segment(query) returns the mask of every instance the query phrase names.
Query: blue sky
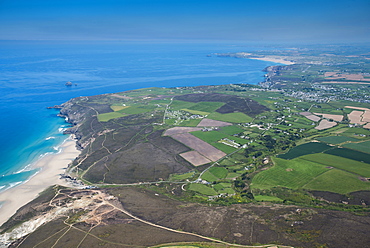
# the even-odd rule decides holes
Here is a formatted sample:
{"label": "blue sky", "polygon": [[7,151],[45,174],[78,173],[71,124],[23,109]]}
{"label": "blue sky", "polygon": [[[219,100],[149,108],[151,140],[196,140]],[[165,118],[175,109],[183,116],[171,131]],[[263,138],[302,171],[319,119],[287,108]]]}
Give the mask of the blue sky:
{"label": "blue sky", "polygon": [[227,40],[277,42],[370,42],[370,0],[282,0],[278,1],[266,0],[131,0],[0,0],[0,39],[40,39],[91,40],[131,39],[158,40]]}

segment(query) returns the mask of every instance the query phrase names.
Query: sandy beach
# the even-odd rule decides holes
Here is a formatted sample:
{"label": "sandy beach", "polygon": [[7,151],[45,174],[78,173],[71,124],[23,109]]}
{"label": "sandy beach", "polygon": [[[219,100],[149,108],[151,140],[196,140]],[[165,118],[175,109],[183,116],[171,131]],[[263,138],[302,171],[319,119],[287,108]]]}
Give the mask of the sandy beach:
{"label": "sandy beach", "polygon": [[294,62],[286,60],[280,58],[266,57],[255,57],[251,58],[251,57],[248,59],[252,59],[259,60],[268,61],[282,64],[289,65],[295,64]]}
{"label": "sandy beach", "polygon": [[34,199],[44,190],[50,186],[57,184],[65,186],[69,186],[65,180],[60,179],[59,174],[63,174],[69,163],[70,163],[79,155],[80,151],[77,150],[75,146],[75,141],[69,138],[61,145],[61,152],[57,154],[53,154],[47,155],[35,163],[34,168],[41,168],[40,172],[38,173],[25,183],[0,193],[0,202],[5,202],[0,209],[0,226],[8,220],[11,216],[15,214],[18,209]]}

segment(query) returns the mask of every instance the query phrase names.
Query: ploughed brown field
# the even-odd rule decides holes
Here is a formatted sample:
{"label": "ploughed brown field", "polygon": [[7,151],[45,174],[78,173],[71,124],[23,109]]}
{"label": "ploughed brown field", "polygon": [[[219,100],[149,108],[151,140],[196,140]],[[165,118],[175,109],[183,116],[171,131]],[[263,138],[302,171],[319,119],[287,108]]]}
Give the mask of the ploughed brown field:
{"label": "ploughed brown field", "polygon": [[335,122],[331,122],[325,119],[324,119],[320,121],[319,125],[315,127],[315,129],[320,130],[322,130],[330,128],[335,126],[338,124]]}
{"label": "ploughed brown field", "polygon": [[363,111],[359,111],[356,110],[352,111],[349,115],[348,113],[348,117],[350,121],[350,123],[359,124],[361,125],[367,123],[362,121],[362,116],[364,112]]}
{"label": "ploughed brown field", "polygon": [[211,160],[212,161],[216,161],[225,156],[227,154],[223,152],[210,145],[204,141],[188,133],[183,133],[181,134],[177,134],[170,136],[173,138],[183,144],[198,152],[205,157]]}
{"label": "ploughed brown field", "polygon": [[343,74],[335,72],[326,72],[324,76],[325,76],[326,79],[343,79],[347,80],[362,81],[370,81],[370,79],[366,78],[361,74]]}
{"label": "ploughed brown field", "polygon": [[210,119],[206,118],[202,120],[197,126],[202,127],[211,127],[209,126],[218,127],[233,125],[231,123],[220,121]]}
{"label": "ploughed brown field", "polygon": [[186,133],[196,131],[200,131],[201,129],[202,128],[192,127],[174,127],[169,129],[164,132],[164,136],[171,136],[177,134]]}
{"label": "ploughed brown field", "polygon": [[196,166],[198,166],[212,162],[213,161],[211,161],[196,151],[191,151],[184,153],[180,154],[180,156],[181,156],[193,165]]}
{"label": "ploughed brown field", "polygon": [[370,84],[370,82],[364,82],[360,81],[362,82],[352,81],[324,81],[321,83],[337,84],[366,84],[366,85]]}
{"label": "ploughed brown field", "polygon": [[362,121],[366,122],[370,122],[370,109],[369,111],[365,111],[363,115],[362,116]]}
{"label": "ploughed brown field", "polygon": [[308,119],[312,121],[317,122],[321,120],[321,118],[309,112],[301,112],[300,114],[304,116]]}
{"label": "ploughed brown field", "polygon": [[367,124],[362,127],[369,129],[370,129],[370,123],[367,123]]}
{"label": "ploughed brown field", "polygon": [[[216,161],[227,154],[223,152],[205,142],[189,133],[189,132],[202,130],[201,128],[191,127],[175,127],[169,129],[165,131],[164,135],[169,136],[183,144],[194,150],[179,154],[183,158],[194,166],[198,166],[206,164],[211,162]],[[215,121],[207,119],[205,122],[207,124],[216,124],[219,126],[226,126],[228,123],[227,122]],[[209,126],[217,126],[215,125],[206,125]]]}
{"label": "ploughed brown field", "polygon": [[323,117],[323,118],[330,119],[335,120],[333,121],[338,121],[338,122],[342,121],[344,117],[343,116],[343,115],[326,114],[320,113],[314,113],[315,115],[319,115]]}

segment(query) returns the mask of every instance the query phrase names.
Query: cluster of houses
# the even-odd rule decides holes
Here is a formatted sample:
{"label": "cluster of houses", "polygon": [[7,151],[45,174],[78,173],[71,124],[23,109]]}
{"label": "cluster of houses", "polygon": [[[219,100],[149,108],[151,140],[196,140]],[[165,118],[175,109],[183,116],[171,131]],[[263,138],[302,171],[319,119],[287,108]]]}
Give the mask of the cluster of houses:
{"label": "cluster of houses", "polygon": [[211,184],[211,183],[207,181],[200,178],[197,179],[193,182],[196,183],[205,184],[206,185]]}
{"label": "cluster of houses", "polygon": [[247,146],[246,144],[242,145],[236,142],[235,141],[228,138],[224,138],[219,141],[219,142],[226,145],[236,148],[241,148],[239,147],[246,148]]}
{"label": "cluster of houses", "polygon": [[203,127],[201,131],[205,132],[210,131],[218,130],[218,127]]}
{"label": "cluster of houses", "polygon": [[[207,117],[202,115],[196,114],[191,114],[185,111],[177,110],[173,111],[168,111],[166,112],[166,116],[165,118],[167,119],[174,118],[178,120],[176,122],[181,122],[185,120],[194,119],[201,119]],[[180,123],[176,123],[178,124]]]}
{"label": "cluster of houses", "polygon": [[222,193],[214,196],[208,196],[208,200],[214,200],[218,198],[225,197],[229,197],[237,194],[233,193],[235,194]]}

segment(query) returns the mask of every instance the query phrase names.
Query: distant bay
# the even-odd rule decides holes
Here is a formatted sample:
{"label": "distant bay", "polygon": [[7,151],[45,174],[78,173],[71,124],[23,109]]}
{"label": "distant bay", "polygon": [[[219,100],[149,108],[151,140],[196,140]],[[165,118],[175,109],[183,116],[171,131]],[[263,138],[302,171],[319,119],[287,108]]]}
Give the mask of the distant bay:
{"label": "distant bay", "polygon": [[[0,41],[0,113],[1,119],[0,128],[0,191],[12,187],[25,181],[36,172],[32,167],[32,163],[48,153],[55,153],[59,151],[59,147],[66,137],[62,133],[67,126],[63,119],[56,117],[58,111],[46,107],[60,104],[74,97],[94,95],[150,87],[164,87],[210,85],[237,83],[257,84],[263,80],[263,68],[275,64],[270,62],[254,60],[207,56],[214,53],[249,51],[261,49],[257,46],[246,46],[239,44],[213,43],[115,42],[21,41]],[[72,86],[65,86],[67,81],[72,81]]]}

